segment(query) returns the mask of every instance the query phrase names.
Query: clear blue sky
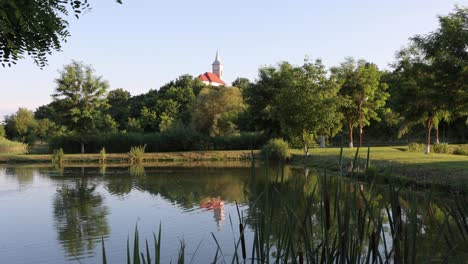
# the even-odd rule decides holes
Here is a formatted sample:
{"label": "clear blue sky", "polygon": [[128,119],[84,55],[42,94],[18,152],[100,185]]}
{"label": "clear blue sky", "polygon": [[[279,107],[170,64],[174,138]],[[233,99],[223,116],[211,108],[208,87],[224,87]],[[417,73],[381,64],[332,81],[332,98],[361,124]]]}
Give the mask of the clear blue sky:
{"label": "clear blue sky", "polygon": [[0,68],[0,117],[13,112],[19,107],[26,107],[32,110],[39,106],[50,102],[59,70],[73,59],[93,65],[97,73],[109,81],[112,89],[123,88],[136,95],[158,87],[184,73],[195,75],[211,70],[211,64],[218,48],[225,66],[225,80],[229,83],[239,76],[255,80],[259,66],[271,65],[284,60],[300,65],[306,55],[312,58],[320,57],[327,66],[337,65],[347,56],[366,59],[386,69],[393,60],[395,52],[407,43],[410,36],[434,30],[437,26],[437,15],[444,15],[450,12],[456,4],[467,6],[468,0],[397,0],[387,1],[365,0],[297,0],[268,1],[250,0],[223,1],[201,0],[196,1],[186,0],[157,1],[151,0],[125,0],[123,5],[116,4],[114,0],[90,0],[94,10],[78,19],[71,18],[70,31],[72,35],[63,46],[63,51],[49,56],[49,65],[42,71],[27,58],[11,68]]}

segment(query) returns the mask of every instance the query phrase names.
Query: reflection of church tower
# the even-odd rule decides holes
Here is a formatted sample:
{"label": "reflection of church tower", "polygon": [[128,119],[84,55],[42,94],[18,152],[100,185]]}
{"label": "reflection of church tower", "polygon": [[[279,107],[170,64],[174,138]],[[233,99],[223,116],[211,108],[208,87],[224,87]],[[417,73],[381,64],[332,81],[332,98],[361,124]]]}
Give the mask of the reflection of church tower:
{"label": "reflection of church tower", "polygon": [[221,230],[225,217],[225,209],[223,204],[221,207],[214,209],[213,210],[215,220],[217,224],[218,230]]}
{"label": "reflection of church tower", "polygon": [[215,60],[212,65],[212,72],[217,75],[218,75],[219,78],[222,79],[224,71],[223,70],[224,65],[223,64],[220,58],[219,53],[217,50]]}

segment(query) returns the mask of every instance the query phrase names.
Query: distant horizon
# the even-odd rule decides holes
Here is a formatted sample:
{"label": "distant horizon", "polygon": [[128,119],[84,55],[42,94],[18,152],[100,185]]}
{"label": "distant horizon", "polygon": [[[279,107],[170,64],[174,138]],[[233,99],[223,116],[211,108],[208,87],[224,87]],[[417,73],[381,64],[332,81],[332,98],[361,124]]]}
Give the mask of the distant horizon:
{"label": "distant horizon", "polygon": [[466,5],[466,1],[413,1],[409,3],[399,0],[388,3],[376,3],[370,0],[360,0],[353,3],[313,3],[294,1],[286,5],[281,1],[256,2],[252,3],[244,0],[233,3],[219,3],[208,0],[186,3],[179,1],[158,4],[148,0],[137,3],[124,1],[123,6],[111,1],[91,1],[93,10],[79,19],[69,18],[71,36],[60,51],[48,56],[49,65],[41,70],[28,58],[21,60],[14,67],[0,69],[1,90],[0,107],[0,122],[7,115],[14,113],[20,106],[34,111],[37,107],[51,102],[51,95],[56,87],[54,82],[63,66],[75,60],[92,65],[98,75],[109,82],[110,90],[122,88],[134,95],[145,93],[152,89],[156,89],[184,74],[189,74],[195,77],[205,72],[211,72],[211,65],[218,49],[225,67],[225,82],[230,85],[237,77],[245,77],[254,82],[260,67],[272,65],[285,61],[295,64],[301,64],[306,56],[313,60],[320,57],[327,68],[337,65],[347,57],[361,58],[374,63],[381,69],[389,69],[397,51],[408,44],[408,39],[417,34],[427,34],[438,27],[438,15],[445,15],[453,11],[455,4]]}

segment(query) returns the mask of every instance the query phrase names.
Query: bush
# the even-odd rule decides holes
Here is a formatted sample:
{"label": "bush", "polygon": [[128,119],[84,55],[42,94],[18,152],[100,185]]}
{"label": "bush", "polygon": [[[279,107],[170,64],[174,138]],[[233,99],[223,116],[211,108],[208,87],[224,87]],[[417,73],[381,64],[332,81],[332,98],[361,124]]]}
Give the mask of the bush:
{"label": "bush", "polygon": [[458,155],[468,155],[468,146],[458,146],[458,147],[454,149],[453,154]]}
{"label": "bush", "polygon": [[[242,133],[238,135],[211,137],[196,132],[189,128],[182,126],[174,126],[166,131],[159,133],[119,133],[95,135],[88,136],[85,141],[85,149],[87,153],[99,153],[102,148],[106,149],[107,153],[127,153],[132,146],[146,145],[146,152],[194,151],[203,150],[237,150],[258,149],[266,142],[267,137],[261,133]],[[49,146],[51,150],[61,148],[68,153],[80,153],[80,137],[70,135],[68,136],[57,136],[49,140]]]}
{"label": "bush", "polygon": [[27,153],[27,144],[26,144],[19,142],[11,141],[5,138],[1,137],[0,138],[0,153],[6,153],[19,154],[23,154]]}
{"label": "bush", "polygon": [[449,145],[446,143],[440,143],[442,144],[437,144],[433,145],[433,149],[434,153],[451,153]]}
{"label": "bush", "polygon": [[135,164],[139,164],[143,163],[146,145],[142,146],[133,146],[128,153],[130,163]]}
{"label": "bush", "polygon": [[410,143],[408,146],[409,151],[412,152],[424,152],[425,148],[425,144],[419,143]]}
{"label": "bush", "polygon": [[263,147],[261,151],[262,156],[266,159],[269,159],[277,161],[286,160],[290,158],[291,156],[288,143],[286,142],[282,139],[270,139]]}
{"label": "bush", "polygon": [[51,157],[51,161],[52,165],[57,166],[61,166],[64,162],[65,155],[63,149],[61,148],[59,149],[57,151],[57,149],[53,151],[53,153]]}

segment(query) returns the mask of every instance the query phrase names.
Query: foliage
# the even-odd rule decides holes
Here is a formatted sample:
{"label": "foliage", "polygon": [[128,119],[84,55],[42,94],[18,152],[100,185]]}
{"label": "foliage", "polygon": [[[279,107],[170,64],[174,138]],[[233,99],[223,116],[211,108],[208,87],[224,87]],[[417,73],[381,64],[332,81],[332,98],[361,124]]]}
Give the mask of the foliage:
{"label": "foliage", "polygon": [[6,137],[13,140],[16,140],[27,143],[34,143],[35,134],[34,132],[37,126],[37,123],[32,112],[25,108],[19,108],[16,113],[5,117],[4,125]]}
{"label": "foliage", "polygon": [[91,66],[79,62],[73,61],[72,63],[65,66],[58,79],[56,79],[57,87],[53,95],[54,101],[59,107],[57,114],[57,123],[64,126],[73,133],[81,137],[82,145],[82,153],[84,150],[84,138],[99,131],[106,131],[115,129],[116,125],[110,116],[102,114],[103,110],[108,109],[106,94],[109,84],[100,77],[95,75],[94,71]]}
{"label": "foliage", "polygon": [[439,143],[441,144],[436,144],[433,146],[435,154],[436,153],[451,153],[451,149],[450,146],[446,143]]}
{"label": "foliage", "polygon": [[334,132],[338,131],[341,127],[341,116],[338,110],[340,102],[337,96],[338,87],[334,82],[329,80],[327,77],[325,68],[319,59],[312,63],[307,61],[300,67],[295,67],[288,64],[282,64],[278,72],[279,77],[284,83],[281,90],[277,95],[275,99],[275,106],[282,130],[289,138],[300,138],[304,147],[305,155],[308,155],[309,143],[307,137],[312,136],[323,135],[331,133],[330,137],[334,136]]}
{"label": "foliage", "polygon": [[190,107],[192,125],[195,130],[203,134],[212,136],[231,135],[238,133],[236,122],[237,117],[245,108],[241,93],[238,88],[233,87],[225,88],[227,87],[214,88],[203,88]]}
{"label": "foliage", "polygon": [[340,87],[339,94],[341,98],[341,111],[348,127],[350,147],[353,147],[353,128],[360,124],[360,114],[362,114],[362,123],[363,127],[369,125],[371,120],[381,121],[377,111],[384,107],[389,96],[387,92],[387,84],[381,82],[380,79],[382,74],[376,65],[362,60],[356,61],[352,58],[348,58],[338,67],[332,68],[332,78],[336,80]]}
{"label": "foliage", "polygon": [[[69,24],[66,18],[71,13],[78,18],[83,12],[90,10],[90,6],[87,0],[51,0],[47,1],[37,0],[25,1],[9,0],[1,1],[0,8],[0,60],[3,66],[14,64],[26,54],[30,56],[38,66],[43,67],[48,63],[46,56],[51,54],[54,51],[60,51],[61,47],[61,42],[66,40],[70,35],[68,28]],[[120,4],[121,0],[117,0]]]}
{"label": "foliage", "polygon": [[425,147],[425,145],[420,143],[410,143],[408,146],[408,150],[411,152],[423,152]]}
{"label": "foliage", "polygon": [[9,153],[20,154],[24,154],[28,152],[28,148],[27,144],[20,142],[11,141],[3,137],[0,137],[0,153]]}
{"label": "foliage", "polygon": [[435,124],[437,129],[438,122],[441,118],[446,119],[450,116],[468,116],[468,88],[466,82],[466,71],[468,67],[468,50],[466,50],[466,44],[468,40],[468,34],[466,30],[468,23],[468,9],[455,7],[455,13],[439,17],[440,28],[430,34],[422,36],[418,35],[412,38],[409,46],[399,52],[395,66],[393,86],[395,93],[396,109],[405,119],[405,126],[412,126],[423,123],[426,129],[427,142],[426,153],[430,152],[431,130]]}
{"label": "foliage", "polygon": [[0,138],[3,137],[5,137],[6,133],[5,134],[5,129],[3,125],[0,125]]}
{"label": "foliage", "polygon": [[127,124],[130,114],[130,106],[129,101],[131,97],[130,93],[122,88],[118,88],[118,89],[110,91],[107,95],[107,99],[109,106],[107,112],[118,125],[118,130],[124,130],[127,128]]}
{"label": "foliage", "polygon": [[266,159],[269,159],[279,161],[283,161],[288,160],[291,156],[288,143],[282,139],[276,138],[278,139],[271,139],[262,147],[261,152],[262,156]]}
{"label": "foliage", "polygon": [[468,145],[464,145],[462,146],[458,146],[453,150],[453,154],[458,155],[468,155]]}
{"label": "foliage", "polygon": [[[235,150],[258,149],[269,139],[264,135],[260,133],[243,133],[235,135],[211,137],[198,133],[187,127],[180,125],[176,125],[164,132],[158,133],[123,133],[121,132],[109,134],[101,134],[91,135],[86,138],[87,149],[89,153],[98,153],[104,147],[108,153],[127,153],[131,147],[146,144],[146,152],[153,152],[187,151],[206,150]],[[49,141],[49,146],[51,150],[59,148],[63,148],[68,153],[79,153],[81,141],[79,137],[75,135],[62,135],[53,137]]]}
{"label": "foliage", "polygon": [[140,164],[144,162],[144,157],[146,145],[141,146],[141,145],[139,146],[135,146],[131,147],[129,152],[128,153],[130,163],[135,164]]}
{"label": "foliage", "polygon": [[65,160],[65,156],[64,152],[62,148],[58,149],[55,149],[52,154],[51,157],[51,161],[52,165],[57,166],[61,166],[64,162]]}

